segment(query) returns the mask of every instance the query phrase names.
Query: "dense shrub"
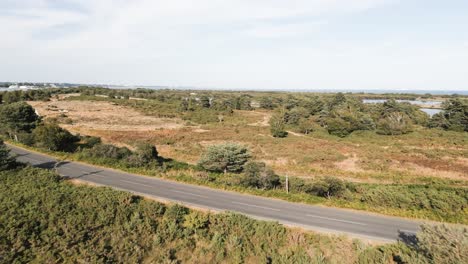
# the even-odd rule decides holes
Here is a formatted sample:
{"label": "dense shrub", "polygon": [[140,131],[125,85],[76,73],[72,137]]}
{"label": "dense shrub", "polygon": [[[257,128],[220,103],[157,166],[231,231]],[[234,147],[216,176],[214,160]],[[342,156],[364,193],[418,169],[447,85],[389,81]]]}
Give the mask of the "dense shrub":
{"label": "dense shrub", "polygon": [[314,183],[308,191],[310,193],[330,199],[330,198],[335,196],[339,197],[341,196],[346,192],[347,188],[345,183],[341,180],[337,178],[333,177],[327,177],[315,183]]}
{"label": "dense shrub", "polygon": [[198,164],[203,168],[209,171],[220,172],[239,172],[243,170],[243,165],[247,162],[250,157],[250,155],[247,148],[241,145],[234,143],[227,143],[223,144],[210,146],[202,156]]}
{"label": "dense shrub", "polygon": [[0,138],[0,171],[9,169],[13,168],[16,164],[15,160],[10,156],[10,152],[7,148],[3,141]]}
{"label": "dense shrub", "polygon": [[340,118],[330,118],[326,120],[326,127],[328,132],[332,135],[334,135],[340,137],[345,137],[349,135],[353,130],[350,124],[344,120]]}
{"label": "dense shrub", "polygon": [[267,167],[265,163],[261,162],[248,162],[244,167],[244,174],[241,180],[241,185],[248,187],[252,187],[264,189],[273,189],[277,187],[281,184],[279,176],[275,174],[273,170]]}
{"label": "dense shrub", "polygon": [[82,136],[81,139],[80,146],[84,148],[90,148],[94,147],[94,146],[102,143],[102,141],[100,137],[88,136]]}
{"label": "dense shrub", "polygon": [[416,250],[427,258],[431,263],[450,264],[460,264],[468,262],[468,228],[465,226],[457,226],[437,225],[430,225],[426,224],[421,227],[422,231],[417,234],[417,242],[415,246]]}
{"label": "dense shrub", "polygon": [[452,218],[458,221],[467,221],[459,218],[463,216],[463,211],[466,210],[466,204],[468,204],[468,190],[462,188],[442,187],[437,186],[411,185],[362,185],[358,188],[358,192],[361,202],[372,206],[403,209],[408,210],[425,210],[437,215],[442,219]]}
{"label": "dense shrub", "polygon": [[75,147],[76,147],[75,143],[79,141],[79,137],[73,135],[68,131],[60,127],[56,124],[52,123],[47,123],[41,125],[34,129],[33,133],[34,139],[35,144],[40,147],[50,150],[55,151],[74,151]]}
{"label": "dense shrub", "polygon": [[0,105],[0,133],[8,135],[12,139],[18,141],[18,133],[28,133],[35,128],[39,119],[34,110],[31,106],[23,102]]}
{"label": "dense shrub", "polygon": [[392,112],[379,120],[377,127],[377,133],[384,135],[400,135],[408,133],[412,131],[412,125],[411,121],[406,114],[399,112]]}
{"label": "dense shrub", "polygon": [[270,127],[270,131],[273,137],[282,138],[286,137],[288,134],[288,133],[285,126],[286,126],[284,118],[284,114],[283,114],[279,113],[281,114],[276,114],[271,117],[269,121]]}
{"label": "dense shrub", "polygon": [[452,99],[444,103],[444,111],[440,113],[434,115],[431,119],[428,124],[429,127],[434,128],[436,127],[448,130],[458,131],[462,132],[464,131],[468,132],[468,105],[467,103],[457,99]]}
{"label": "dense shrub", "polygon": [[105,158],[119,160],[129,157],[132,153],[128,148],[124,147],[119,147],[109,144],[96,144],[90,149],[83,150],[84,154],[90,157],[97,158]]}
{"label": "dense shrub", "polygon": [[150,144],[143,143],[138,145],[136,151],[126,159],[131,166],[139,167],[137,166],[146,166],[149,164],[158,160],[158,153],[155,146]]}

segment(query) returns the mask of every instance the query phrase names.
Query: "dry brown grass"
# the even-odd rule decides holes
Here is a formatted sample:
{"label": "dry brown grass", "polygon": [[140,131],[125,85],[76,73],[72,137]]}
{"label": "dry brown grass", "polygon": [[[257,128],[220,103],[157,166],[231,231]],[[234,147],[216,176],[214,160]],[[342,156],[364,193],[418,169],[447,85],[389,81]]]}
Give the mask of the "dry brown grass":
{"label": "dry brown grass", "polygon": [[264,161],[279,173],[302,177],[310,177],[330,175],[361,182],[414,182],[424,176],[454,179],[468,181],[468,162],[467,133],[458,133],[448,136],[430,132],[422,136],[408,135],[397,137],[380,136],[370,132],[363,135],[356,135],[343,139],[331,136],[323,131],[318,131],[306,136],[294,133],[283,139],[274,138],[270,136],[268,121],[272,113],[264,110],[248,111],[235,111],[232,116],[227,116],[224,122],[200,126],[187,126],[181,119],[169,119],[147,116],[127,107],[114,105],[108,102],[94,101],[59,101],[49,102],[30,102],[45,117],[57,117],[60,113],[57,109],[65,110],[67,116],[72,119],[73,123],[61,125],[73,132],[102,137],[104,141],[119,145],[132,146],[138,141],[146,141],[156,144],[161,155],[194,164],[207,146],[224,142],[236,142],[247,145],[255,159]]}

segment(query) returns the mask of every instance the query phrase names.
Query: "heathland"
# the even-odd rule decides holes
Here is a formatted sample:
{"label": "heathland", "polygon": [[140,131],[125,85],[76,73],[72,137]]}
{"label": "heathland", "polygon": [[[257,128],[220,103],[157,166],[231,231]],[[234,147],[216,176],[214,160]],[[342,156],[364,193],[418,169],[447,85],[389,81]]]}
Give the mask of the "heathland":
{"label": "heathland", "polygon": [[[149,175],[301,202],[365,210],[392,215],[466,224],[468,217],[468,142],[468,107],[467,98],[455,95],[434,98],[430,95],[421,96],[404,94],[375,95],[369,94],[336,94],[153,90],[115,90],[92,87],[70,89],[51,89],[22,92],[7,92],[2,94],[3,123],[11,123],[9,127],[4,127],[1,132],[15,142],[64,157]],[[421,111],[417,105],[402,102],[394,99],[439,100],[444,111],[431,117]],[[30,124],[23,128],[18,127],[14,112],[31,113]],[[236,151],[245,152],[245,159],[219,158],[227,153],[235,155]],[[388,99],[383,104],[364,104],[362,99]],[[289,193],[284,192],[286,175],[289,177]],[[54,133],[61,136],[59,141],[52,137]],[[217,162],[210,162],[201,162],[208,158]],[[29,109],[25,102],[34,107]]]}

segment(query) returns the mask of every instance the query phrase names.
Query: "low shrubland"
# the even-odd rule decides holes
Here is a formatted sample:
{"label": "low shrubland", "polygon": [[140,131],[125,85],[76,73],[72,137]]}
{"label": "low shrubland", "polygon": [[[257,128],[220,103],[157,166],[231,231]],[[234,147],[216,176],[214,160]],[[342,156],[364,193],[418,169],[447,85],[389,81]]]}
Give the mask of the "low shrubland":
{"label": "low shrubland", "polygon": [[124,192],[102,187],[79,186],[72,184],[50,171],[28,167],[0,171],[0,263],[58,263],[69,262],[108,263],[112,262],[129,263],[151,262],[158,263],[361,263],[467,263],[467,231],[465,227],[425,226],[414,242],[407,245],[399,243],[376,246],[370,246],[356,240],[352,241],[344,237],[322,235],[286,228],[276,223],[254,220],[238,214],[230,213],[215,214],[193,210],[177,205],[165,205]]}

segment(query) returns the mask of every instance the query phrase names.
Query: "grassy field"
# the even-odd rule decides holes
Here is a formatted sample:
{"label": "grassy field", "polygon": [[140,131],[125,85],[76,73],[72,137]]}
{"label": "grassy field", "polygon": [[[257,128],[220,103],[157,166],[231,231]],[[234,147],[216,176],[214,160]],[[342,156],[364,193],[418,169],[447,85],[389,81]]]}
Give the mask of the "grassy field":
{"label": "grassy field", "polygon": [[460,133],[419,127],[415,132],[397,136],[381,136],[372,131],[357,131],[344,139],[330,135],[324,130],[320,128],[308,135],[291,132],[287,138],[274,138],[270,136],[268,121],[274,111],[258,110],[250,111],[236,110],[233,114],[224,116],[224,122],[199,125],[182,120],[178,117],[166,118],[148,116],[148,112],[158,112],[158,102],[148,111],[139,113],[132,109],[132,104],[140,104],[139,100],[114,100],[96,97],[70,97],[66,100],[47,102],[30,102],[45,117],[59,117],[62,126],[73,132],[102,137],[105,142],[132,147],[138,141],[150,142],[157,145],[159,151],[163,156],[177,160],[195,164],[207,146],[228,141],[241,143],[247,145],[256,160],[264,161],[280,174],[301,177],[336,176],[353,182],[385,183],[424,183],[436,178],[451,184],[466,186],[468,178],[468,133]]}

